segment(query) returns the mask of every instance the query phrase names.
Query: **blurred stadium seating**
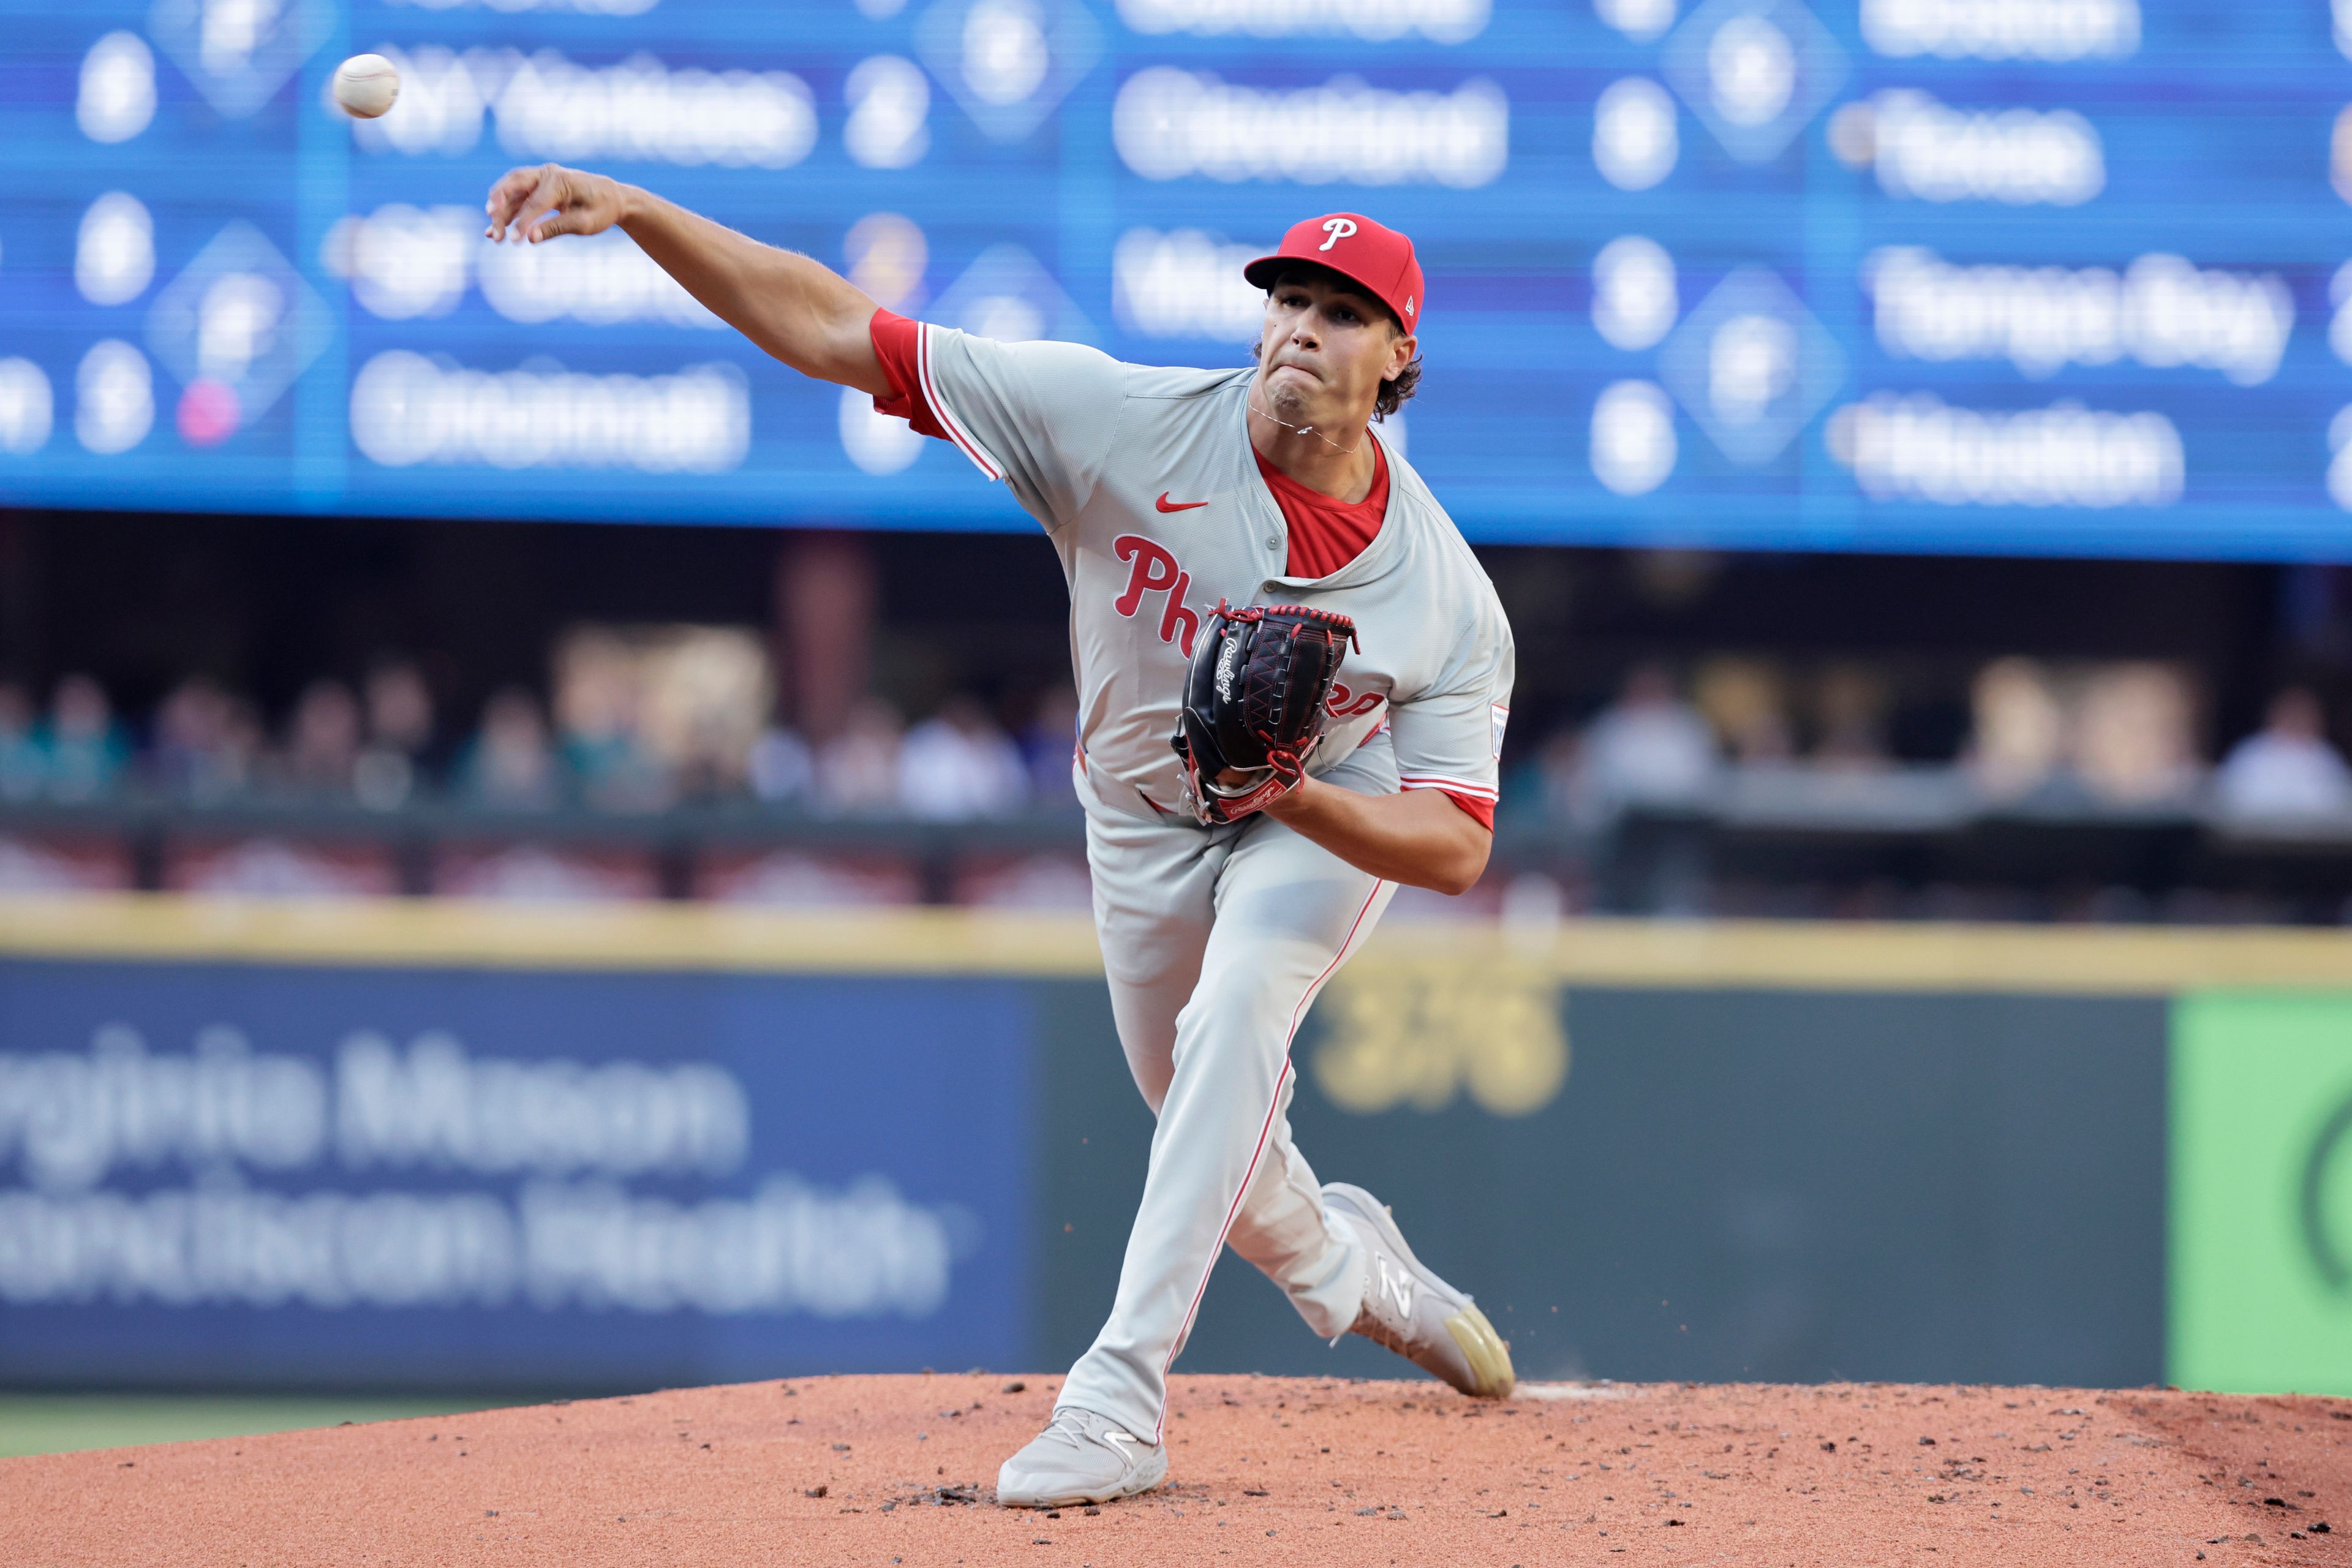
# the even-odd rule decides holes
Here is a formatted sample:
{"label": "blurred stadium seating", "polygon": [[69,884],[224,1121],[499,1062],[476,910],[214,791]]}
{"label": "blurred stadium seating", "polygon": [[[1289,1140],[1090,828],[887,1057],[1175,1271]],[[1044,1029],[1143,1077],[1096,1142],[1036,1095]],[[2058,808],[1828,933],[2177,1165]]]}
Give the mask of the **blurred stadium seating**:
{"label": "blurred stadium seating", "polygon": [[[774,597],[724,620],[588,618],[583,601],[615,599],[606,567],[516,628],[459,628],[447,647],[281,654],[262,609],[210,634],[230,658],[122,657],[120,605],[93,605],[96,627],[26,645],[0,686],[0,890],[154,889],[217,894],[449,895],[524,900],[702,899],[789,907],[934,903],[1084,909],[1083,834],[1066,773],[1075,703],[1050,642],[1006,654],[1004,633],[960,605],[935,620],[919,574],[935,543],[805,535],[776,556]],[[2268,577],[2267,602],[2224,615],[2200,645],[2155,623],[2073,640],[2021,611],[1917,609],[1917,636],[1890,640],[1883,607],[1849,602],[1842,576],[1876,595],[1898,566],[1832,563],[1766,571],[1659,555],[1490,551],[1491,570],[1522,608],[1520,715],[1508,737],[1496,858],[1485,885],[1458,902],[1407,895],[1399,919],[1492,914],[1510,900],[1571,912],[2336,923],[2352,920],[2352,771],[2346,767],[2342,606],[2324,596],[2314,630],[2288,619],[2294,569],[2109,565],[2108,574],[2170,572],[2175,603],[2249,598],[2231,574]],[[1050,566],[1030,541],[961,541],[956,563],[1050,614]],[[711,551],[672,532],[676,558],[640,596],[709,616]],[[1651,602],[1595,634],[1546,624],[1546,593]],[[2047,567],[1990,562],[1978,574],[2012,598],[2041,595]],[[427,589],[395,589],[394,622],[443,618]],[[66,563],[81,548],[52,522],[18,531]],[[2233,666],[2210,650],[2229,640],[2270,645]],[[330,601],[355,591],[329,569],[309,580]],[[1738,602],[1745,626],[1706,630],[1713,608]],[[110,679],[66,662],[92,642]],[[1780,616],[1757,600],[1792,594],[1812,602]]]}

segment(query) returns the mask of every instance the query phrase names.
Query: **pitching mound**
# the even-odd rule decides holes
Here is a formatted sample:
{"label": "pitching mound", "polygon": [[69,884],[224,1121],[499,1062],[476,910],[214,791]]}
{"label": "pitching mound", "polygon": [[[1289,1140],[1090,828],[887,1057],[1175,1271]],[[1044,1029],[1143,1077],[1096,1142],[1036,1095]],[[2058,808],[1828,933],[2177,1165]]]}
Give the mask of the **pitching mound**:
{"label": "pitching mound", "polygon": [[1052,1515],[994,1509],[989,1499],[997,1463],[1044,1424],[1058,1379],[973,1374],[823,1379],[711,1388],[291,1434],[0,1461],[0,1532],[11,1564],[1156,1564],[1213,1561],[1309,1565],[1635,1563],[2054,1565],[2352,1563],[2352,1401],[2163,1393],[1908,1386],[1529,1385],[1507,1405],[1475,1404],[1432,1384],[1187,1376],[1174,1385],[1170,1487],[1143,1500]]}

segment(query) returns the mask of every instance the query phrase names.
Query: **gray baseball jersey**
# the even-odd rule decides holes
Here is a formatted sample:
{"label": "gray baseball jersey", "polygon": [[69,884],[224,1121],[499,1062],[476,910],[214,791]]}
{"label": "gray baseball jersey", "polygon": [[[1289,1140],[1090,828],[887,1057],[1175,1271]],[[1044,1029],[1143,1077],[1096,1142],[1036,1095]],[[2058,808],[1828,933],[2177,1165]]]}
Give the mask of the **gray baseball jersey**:
{"label": "gray baseball jersey", "polygon": [[1368,1255],[1347,1226],[1334,1222],[1287,1123],[1291,1039],[1315,997],[1377,924],[1395,889],[1265,816],[1204,828],[1175,812],[1181,774],[1171,745],[1187,654],[1214,605],[1294,601],[1349,615],[1360,633],[1330,701],[1331,726],[1310,767],[1338,786],[1372,795],[1435,787],[1491,808],[1513,671],[1512,640],[1491,584],[1417,474],[1391,453],[1390,499],[1378,535],[1352,563],[1321,579],[1287,577],[1286,523],[1251,453],[1245,397],[1253,372],[1139,368],[1068,343],[1007,344],[892,319],[877,343],[919,425],[951,439],[991,478],[1003,479],[1055,541],[1070,587],[1073,658],[1080,691],[1082,776],[1095,917],[1116,1024],[1134,1077],[1159,1122],[1110,1318],[1064,1384],[1058,1401],[1103,1415],[1150,1443],[1163,1437],[1168,1372],[1181,1349],[1216,1258],[1229,1242],[1277,1283],[1318,1337],[1345,1335],[1363,1303]]}
{"label": "gray baseball jersey", "polygon": [[1171,747],[1185,659],[1203,618],[1219,604],[1292,602],[1340,612],[1355,619],[1360,647],[1348,655],[1330,704],[1331,724],[1312,767],[1320,773],[1385,728],[1402,788],[1437,788],[1492,805],[1515,667],[1512,638],[1491,583],[1418,474],[1391,451],[1391,496],[1379,534],[1357,559],[1326,578],[1287,577],[1287,526],[1252,456],[1246,395],[1254,370],[1165,369],[1123,363],[1085,346],[1056,342],[1005,343],[927,324],[915,345],[922,401],[940,426],[988,478],[1003,480],[1055,542],[1070,587],[1072,657],[1078,686],[1082,754],[1103,803],[1145,816],[1175,809],[1181,769]]}

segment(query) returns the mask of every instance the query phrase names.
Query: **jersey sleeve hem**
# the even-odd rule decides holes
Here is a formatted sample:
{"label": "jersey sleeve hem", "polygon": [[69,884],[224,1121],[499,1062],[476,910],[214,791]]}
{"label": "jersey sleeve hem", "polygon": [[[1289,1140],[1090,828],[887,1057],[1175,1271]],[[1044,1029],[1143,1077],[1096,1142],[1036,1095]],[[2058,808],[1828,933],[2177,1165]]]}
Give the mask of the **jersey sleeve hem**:
{"label": "jersey sleeve hem", "polygon": [[933,342],[941,329],[927,324],[919,330],[917,366],[924,400],[955,444],[992,482],[1004,479],[1004,467],[985,449],[944,398],[933,369]]}
{"label": "jersey sleeve hem", "polygon": [[931,368],[931,342],[936,328],[878,308],[869,322],[869,338],[891,388],[890,395],[875,397],[873,405],[879,414],[907,419],[917,433],[952,442],[992,480],[1003,480],[1003,468],[972,436],[967,424],[949,410]]}
{"label": "jersey sleeve hem", "polygon": [[1400,784],[1402,788],[1433,788],[1479,798],[1491,802],[1498,797],[1496,787],[1475,780],[1437,773],[1421,772],[1401,774]]}
{"label": "jersey sleeve hem", "polygon": [[1459,808],[1491,833],[1494,829],[1496,798],[1493,791],[1467,784],[1442,783],[1428,779],[1406,779],[1401,781],[1401,789],[1433,789],[1443,794]]}

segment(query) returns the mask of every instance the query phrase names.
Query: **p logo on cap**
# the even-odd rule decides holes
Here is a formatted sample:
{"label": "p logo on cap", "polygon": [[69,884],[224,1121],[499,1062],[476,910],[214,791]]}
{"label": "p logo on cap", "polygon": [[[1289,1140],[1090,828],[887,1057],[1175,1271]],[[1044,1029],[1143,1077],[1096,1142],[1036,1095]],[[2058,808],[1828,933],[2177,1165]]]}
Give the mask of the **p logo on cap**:
{"label": "p logo on cap", "polygon": [[[1426,296],[1423,275],[1411,238],[1360,214],[1340,213],[1311,217],[1291,226],[1276,253],[1251,260],[1244,268],[1244,279],[1256,289],[1272,289],[1286,261],[1307,261],[1341,275],[1365,290],[1392,313],[1409,334],[1418,328],[1418,312]],[[1349,242],[1344,251],[1335,249],[1343,239]]]}

